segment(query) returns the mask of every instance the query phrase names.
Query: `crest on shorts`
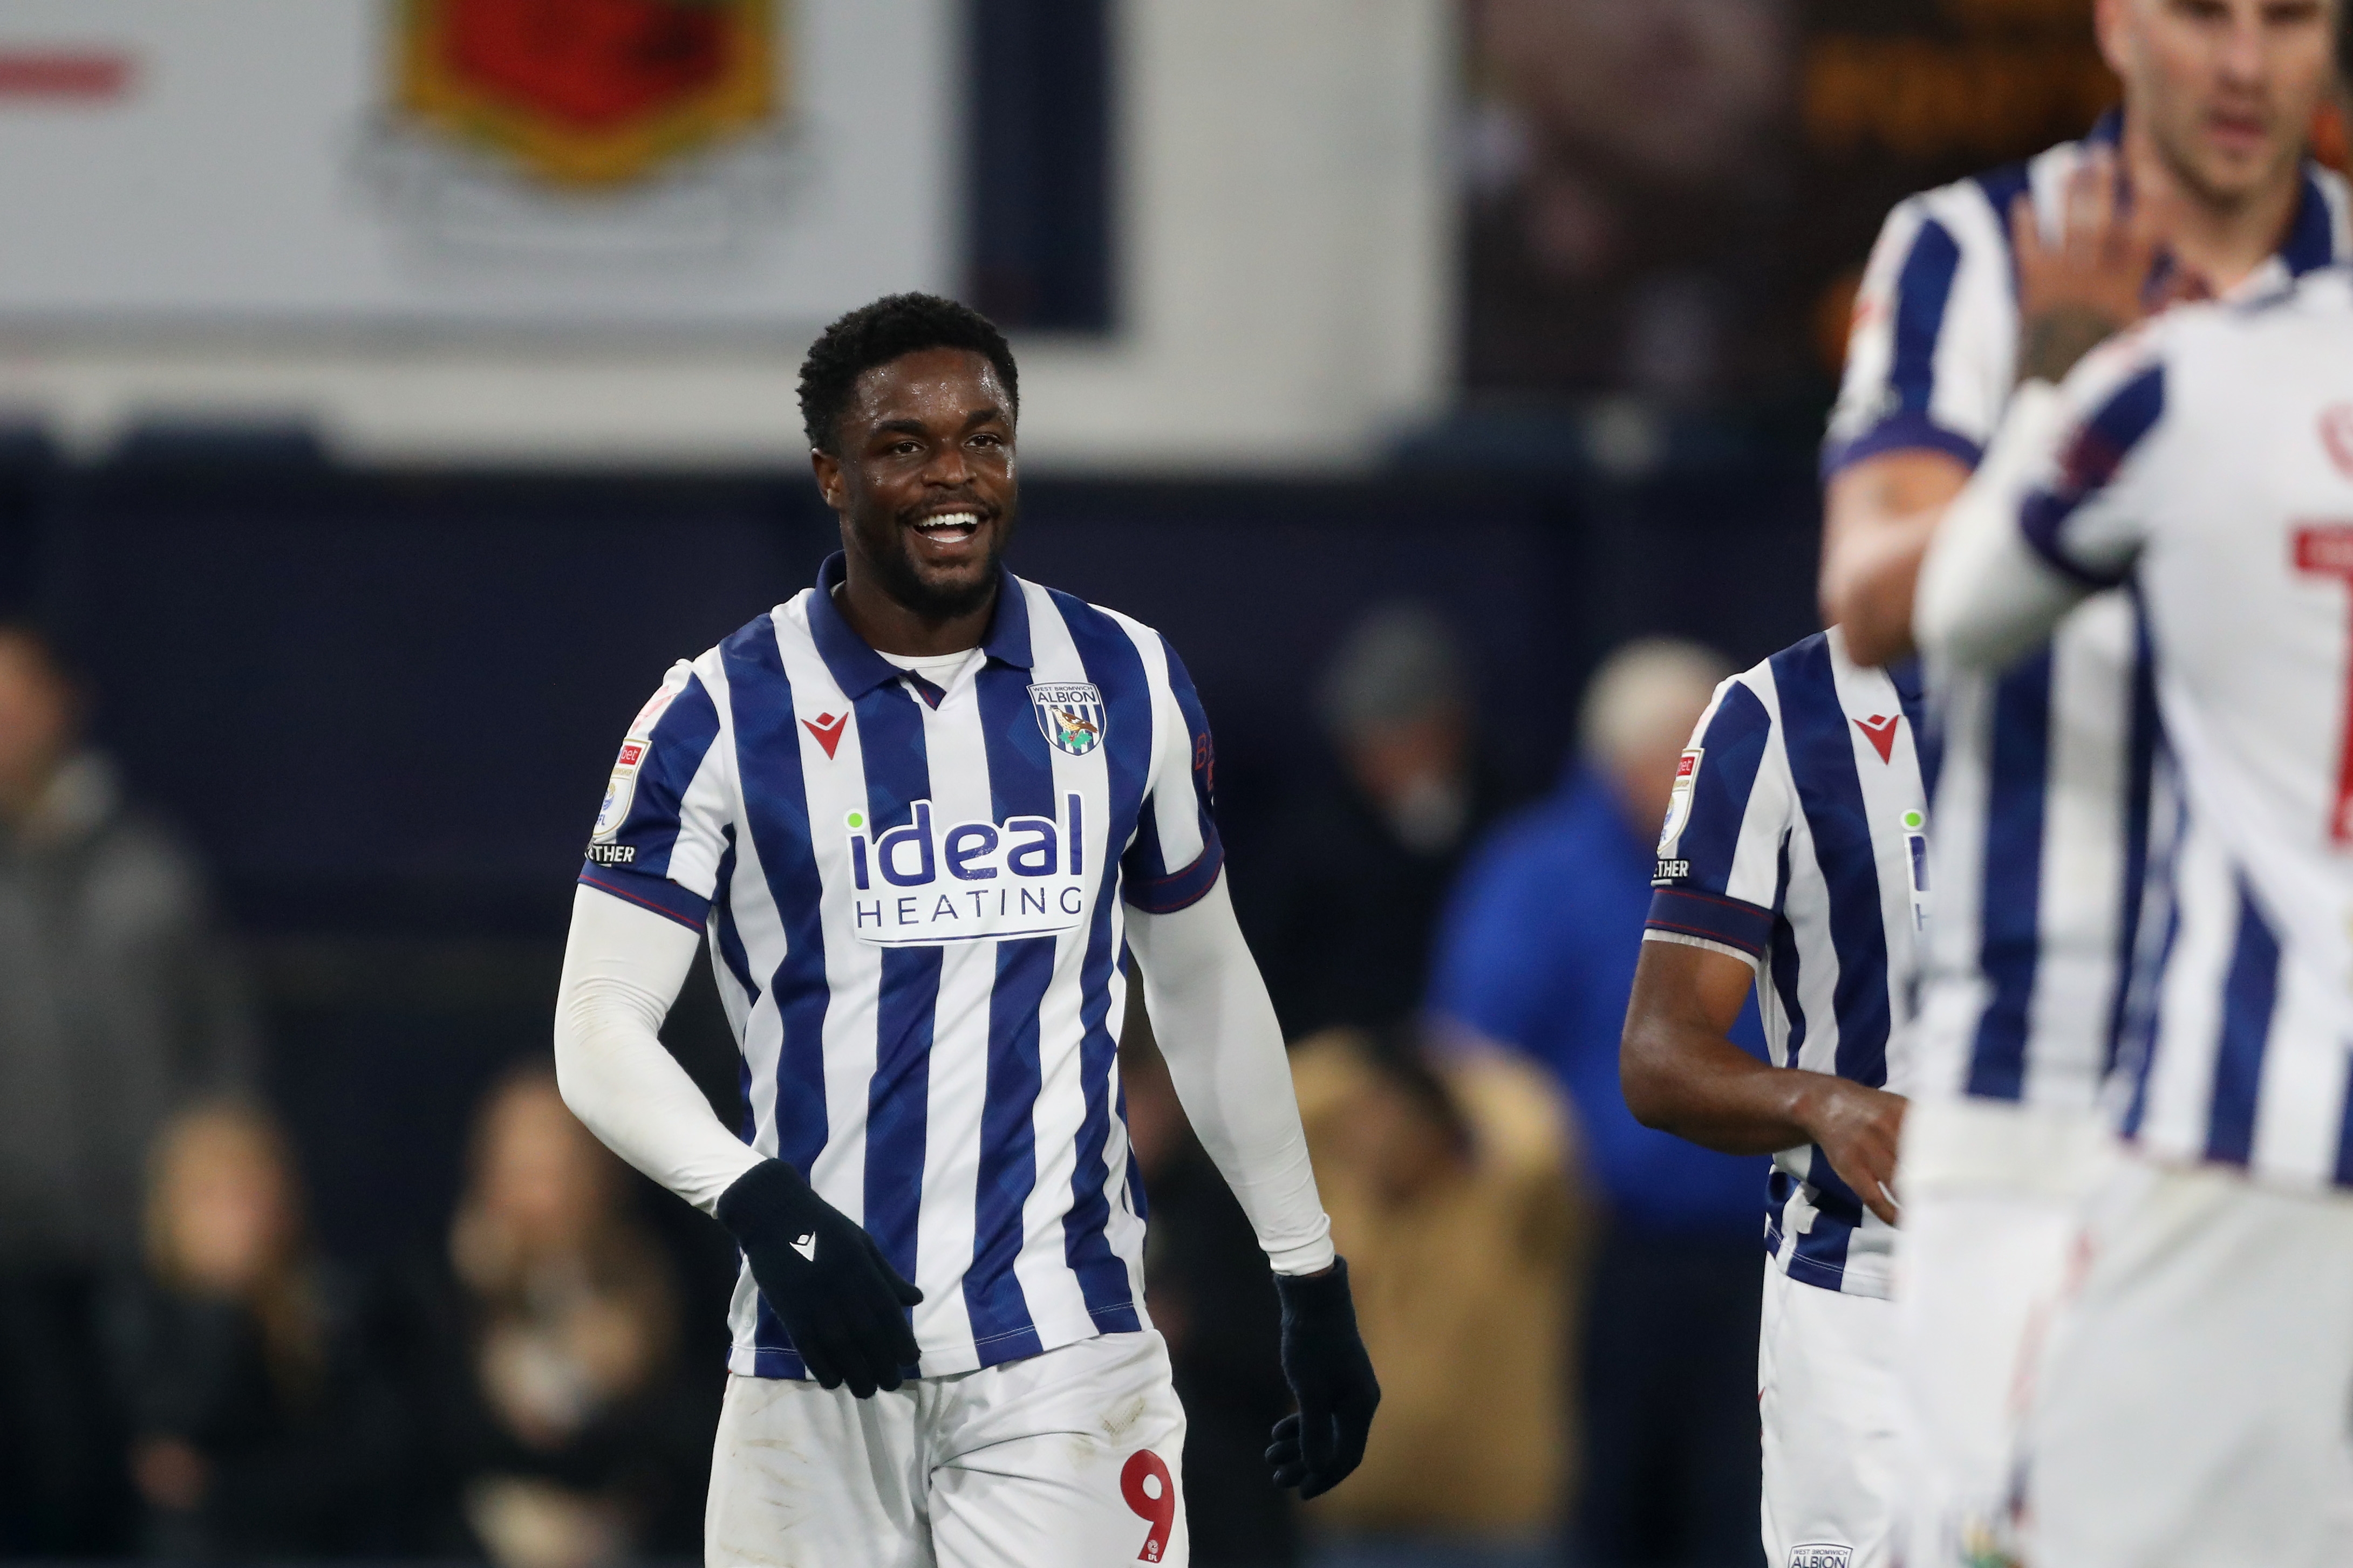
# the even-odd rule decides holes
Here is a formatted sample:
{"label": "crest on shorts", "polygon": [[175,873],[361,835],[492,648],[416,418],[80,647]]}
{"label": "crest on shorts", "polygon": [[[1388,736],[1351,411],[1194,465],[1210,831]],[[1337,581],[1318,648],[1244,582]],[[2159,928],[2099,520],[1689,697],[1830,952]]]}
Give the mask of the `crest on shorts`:
{"label": "crest on shorts", "polygon": [[1082,757],[1092,754],[1102,747],[1107,726],[1107,712],[1098,687],[1086,683],[1033,684],[1029,689],[1041,732],[1052,747],[1069,755]]}

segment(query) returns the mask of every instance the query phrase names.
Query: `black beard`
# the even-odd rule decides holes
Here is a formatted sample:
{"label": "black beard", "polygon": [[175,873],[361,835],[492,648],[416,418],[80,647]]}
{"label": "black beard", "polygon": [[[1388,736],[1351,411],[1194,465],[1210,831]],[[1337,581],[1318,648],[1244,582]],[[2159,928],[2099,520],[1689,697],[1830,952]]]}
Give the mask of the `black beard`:
{"label": "black beard", "polygon": [[876,552],[871,559],[882,590],[888,597],[926,621],[944,621],[973,614],[984,607],[997,590],[1000,577],[1001,534],[992,535],[1000,542],[989,551],[986,572],[968,585],[943,585],[926,582],[909,558],[905,540],[894,521],[891,548]]}

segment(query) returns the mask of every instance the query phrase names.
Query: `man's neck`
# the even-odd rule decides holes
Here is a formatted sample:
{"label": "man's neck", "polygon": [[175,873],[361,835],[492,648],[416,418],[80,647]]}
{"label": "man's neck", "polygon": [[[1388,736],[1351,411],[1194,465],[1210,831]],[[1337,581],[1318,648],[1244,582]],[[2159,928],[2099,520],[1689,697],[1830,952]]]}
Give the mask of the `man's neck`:
{"label": "man's neck", "polygon": [[966,651],[979,645],[990,626],[998,588],[992,583],[987,597],[976,610],[943,619],[926,616],[893,599],[857,568],[854,560],[846,563],[844,580],[832,591],[835,605],[851,629],[878,652],[902,657],[928,658]]}
{"label": "man's neck", "polygon": [[2121,155],[2135,191],[2170,204],[2173,210],[2169,247],[2178,260],[2220,295],[2236,288],[2277,251],[2288,231],[2302,195],[2302,160],[2291,158],[2274,179],[2239,201],[2218,201],[2183,179],[2140,121],[2127,116],[2122,138]]}

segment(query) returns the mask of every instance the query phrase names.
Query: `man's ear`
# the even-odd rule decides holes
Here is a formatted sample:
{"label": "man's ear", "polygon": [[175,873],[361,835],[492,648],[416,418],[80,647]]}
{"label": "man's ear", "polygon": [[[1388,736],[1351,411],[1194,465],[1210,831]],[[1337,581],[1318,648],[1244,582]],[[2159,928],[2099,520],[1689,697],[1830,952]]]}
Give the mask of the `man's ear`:
{"label": "man's ear", "polygon": [[840,458],[813,447],[810,451],[812,468],[823,500],[829,508],[839,512],[845,510],[847,504]]}
{"label": "man's ear", "polygon": [[2105,61],[2112,71],[2122,77],[2129,62],[2130,40],[2127,31],[2131,19],[2127,15],[2125,0],[2094,0],[2094,16],[2095,38]]}

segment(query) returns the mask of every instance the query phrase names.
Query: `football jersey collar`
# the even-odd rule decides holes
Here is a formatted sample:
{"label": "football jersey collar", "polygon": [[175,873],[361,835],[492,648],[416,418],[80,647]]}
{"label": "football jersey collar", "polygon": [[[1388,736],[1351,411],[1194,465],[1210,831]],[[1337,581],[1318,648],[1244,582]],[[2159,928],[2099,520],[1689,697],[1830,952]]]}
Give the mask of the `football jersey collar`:
{"label": "football jersey collar", "polygon": [[[824,562],[807,610],[811,635],[830,675],[846,697],[853,701],[879,687],[899,679],[907,673],[881,656],[849,624],[837,607],[832,593],[846,575],[846,554],[837,551]],[[1010,571],[1000,566],[998,591],[990,626],[982,646],[988,659],[1027,669],[1033,665],[1029,610],[1021,584]]]}

